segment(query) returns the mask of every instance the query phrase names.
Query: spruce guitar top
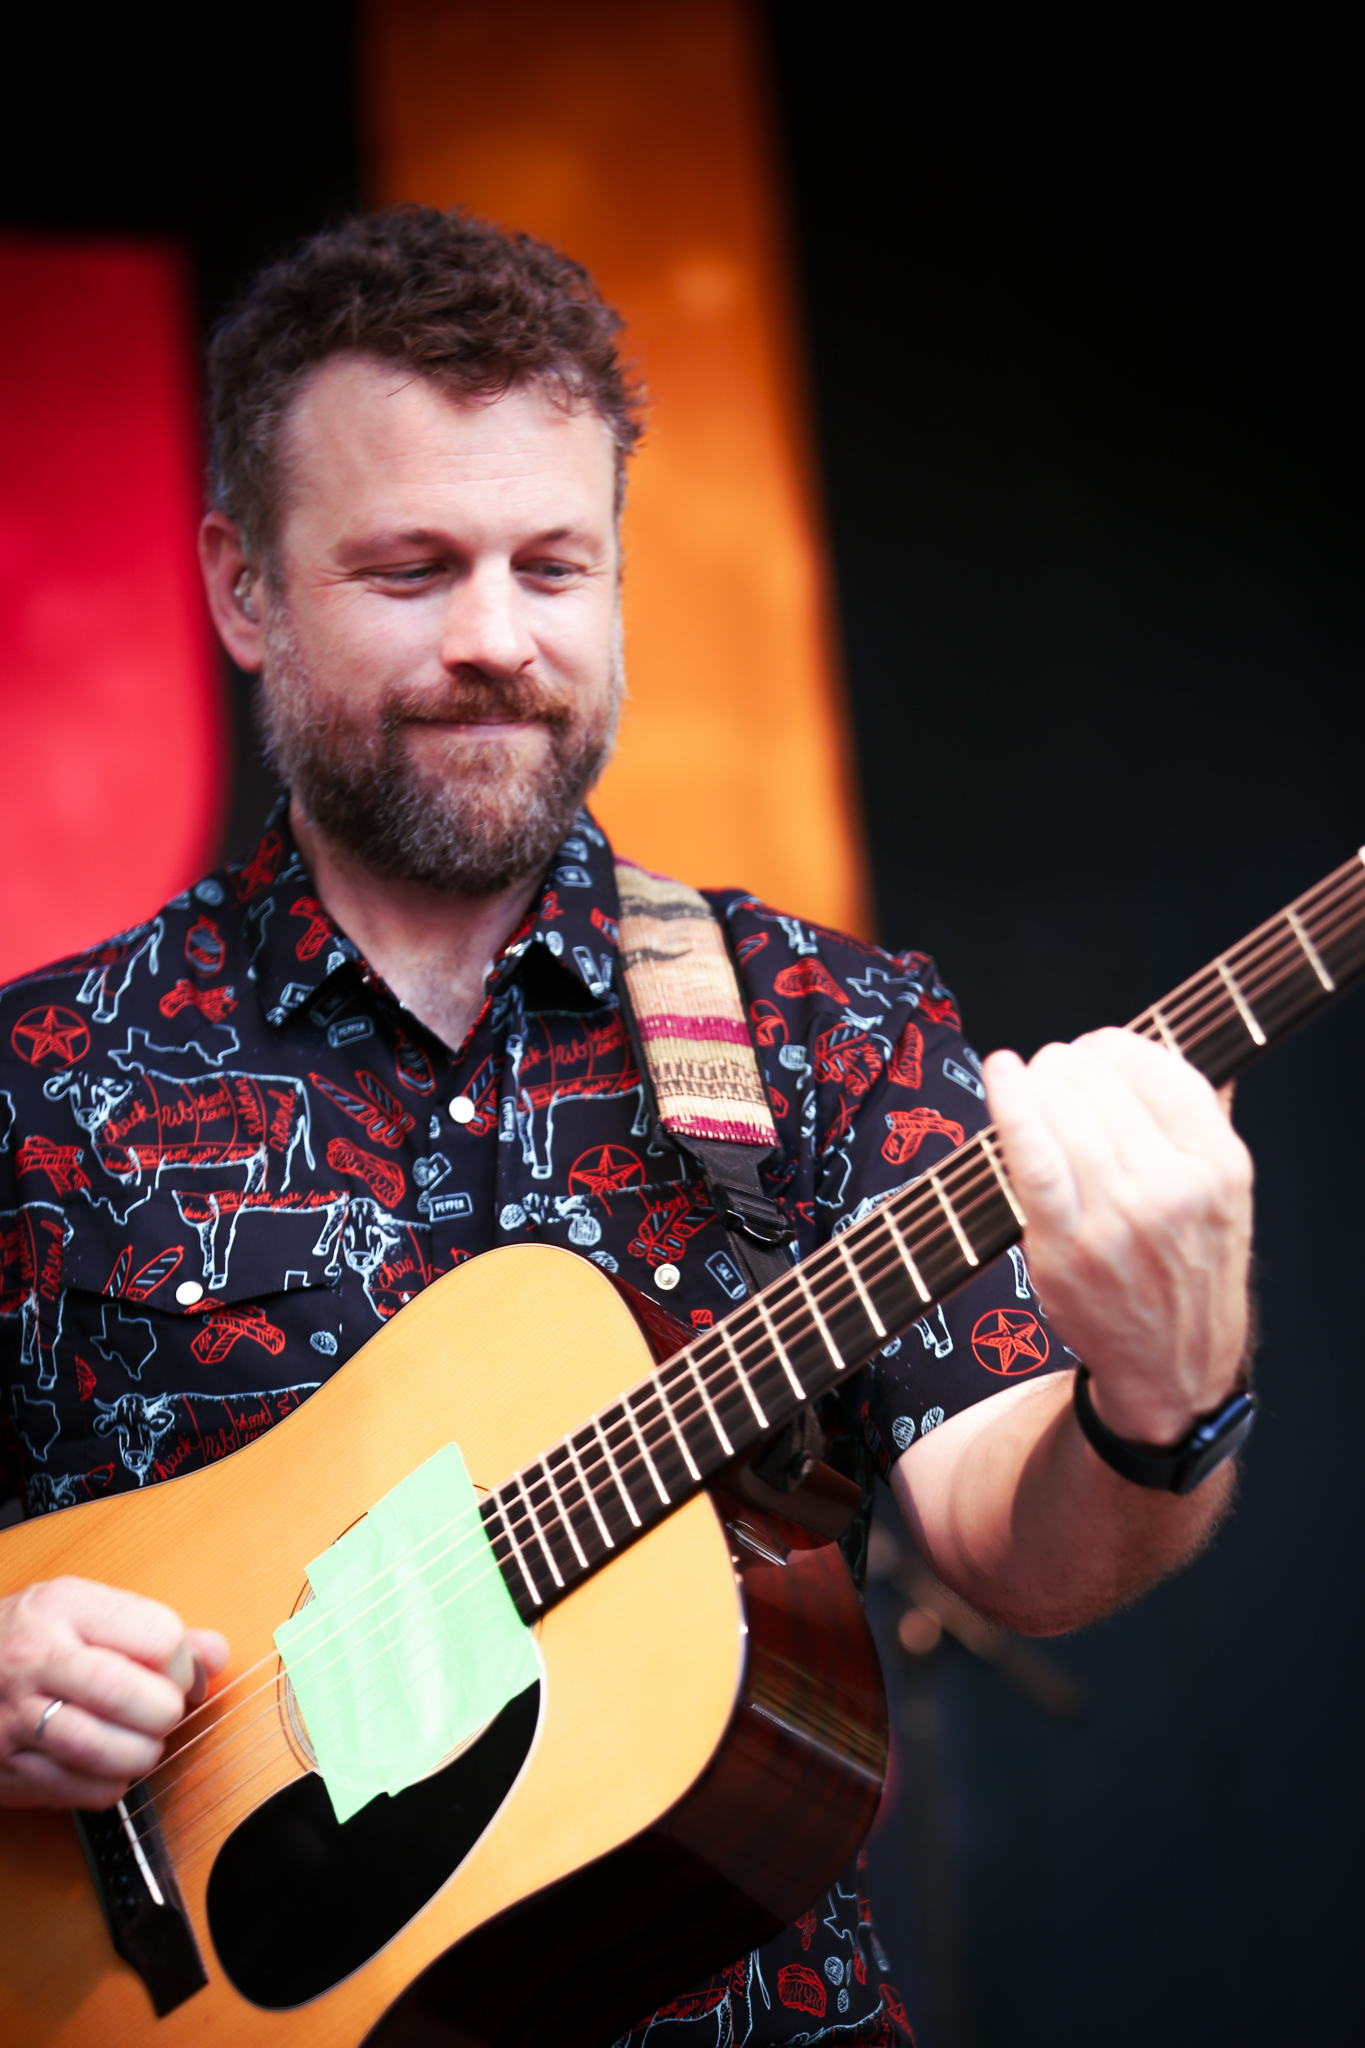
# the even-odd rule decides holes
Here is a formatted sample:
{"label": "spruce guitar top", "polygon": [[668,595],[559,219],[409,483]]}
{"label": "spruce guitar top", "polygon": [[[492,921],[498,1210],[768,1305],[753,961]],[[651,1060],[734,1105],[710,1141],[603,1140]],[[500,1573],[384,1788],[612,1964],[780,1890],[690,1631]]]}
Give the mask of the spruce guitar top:
{"label": "spruce guitar top", "polygon": [[[852,1490],[823,1468],[795,1495],[771,1494],[743,1464],[756,1445],[1019,1237],[1022,1222],[989,1129],[698,1338],[651,1347],[623,1295],[592,1263],[548,1246],[517,1245],[468,1262],[421,1293],[301,1409],[249,1447],[191,1477],[47,1515],[0,1534],[0,1592],[67,1571],[144,1592],[227,1632],[234,1656],[212,1697],[174,1732],[162,1763],[108,1815],[7,1812],[0,1819],[0,2039],[37,2043],[516,2044],[540,2039],[551,1994],[556,2043],[602,2044],[658,2000],[797,1917],[862,1841],[882,1787],[887,1723],[876,1654],[836,1541]],[[273,1634],[307,1599],[306,1568],[435,1453],[457,1443],[478,1494],[476,1542],[534,1639],[537,1674],[433,1769],[338,1823]],[[1353,859],[1133,1023],[1223,1083],[1365,973],[1365,856]]]}

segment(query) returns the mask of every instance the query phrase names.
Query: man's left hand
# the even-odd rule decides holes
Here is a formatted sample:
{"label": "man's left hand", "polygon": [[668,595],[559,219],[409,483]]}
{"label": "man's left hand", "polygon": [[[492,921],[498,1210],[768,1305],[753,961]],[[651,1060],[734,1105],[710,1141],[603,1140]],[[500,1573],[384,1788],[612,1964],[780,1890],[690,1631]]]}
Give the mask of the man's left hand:
{"label": "man's left hand", "polygon": [[995,1052],[985,1063],[987,1099],[1018,1201],[1027,1219],[1026,1248],[1032,1277],[1054,1330],[1092,1373],[1091,1402],[1104,1423],[1119,1436],[1150,1445],[1173,1444],[1231,1392],[1243,1363],[1247,1337],[1252,1173],[1250,1157],[1203,1076],[1172,1053],[1125,1031],[1107,1028],[1068,1045],[1048,1044],[1026,1066],[1013,1052]]}

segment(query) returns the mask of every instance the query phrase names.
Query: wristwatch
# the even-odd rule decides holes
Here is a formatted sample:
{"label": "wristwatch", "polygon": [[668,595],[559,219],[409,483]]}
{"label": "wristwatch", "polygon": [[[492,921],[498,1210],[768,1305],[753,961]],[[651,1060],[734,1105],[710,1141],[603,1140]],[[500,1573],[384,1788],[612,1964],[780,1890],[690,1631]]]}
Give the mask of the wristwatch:
{"label": "wristwatch", "polygon": [[1110,1431],[1095,1412],[1088,1393],[1089,1371],[1081,1365],[1075,1375],[1073,1403],[1079,1426],[1096,1454],[1125,1479],[1144,1487],[1185,1495],[1193,1491],[1227,1458],[1238,1450],[1250,1433],[1256,1415],[1256,1398],[1249,1390],[1235,1390],[1219,1408],[1196,1419],[1188,1433],[1176,1443],[1166,1448],[1137,1444]]}

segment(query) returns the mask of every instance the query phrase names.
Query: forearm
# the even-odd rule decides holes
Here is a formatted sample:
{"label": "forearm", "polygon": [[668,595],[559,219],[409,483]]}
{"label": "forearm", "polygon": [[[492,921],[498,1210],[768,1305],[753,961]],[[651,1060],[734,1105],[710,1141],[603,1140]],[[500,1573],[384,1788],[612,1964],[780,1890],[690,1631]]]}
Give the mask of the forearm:
{"label": "forearm", "polygon": [[1101,1617],[1186,1561],[1205,1543],[1230,1502],[1234,1481],[1231,1460],[1188,1496],[1150,1491],[1114,1474],[1086,1443],[1071,1408],[1072,1375],[1059,1373],[982,1401],[905,1452],[892,1473],[893,1491],[916,1544],[936,1575],[980,1612],[1019,1633],[1045,1635],[1080,1626]]}

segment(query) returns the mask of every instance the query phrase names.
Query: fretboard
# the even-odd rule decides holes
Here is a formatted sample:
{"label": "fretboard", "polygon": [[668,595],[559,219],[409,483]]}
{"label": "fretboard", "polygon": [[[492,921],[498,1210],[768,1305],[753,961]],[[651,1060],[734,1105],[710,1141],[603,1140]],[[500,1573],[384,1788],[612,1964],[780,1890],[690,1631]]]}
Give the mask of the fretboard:
{"label": "fretboard", "polygon": [[[796,1411],[865,1365],[878,1350],[1017,1241],[1024,1227],[992,1129],[986,1129],[766,1288],[495,1490],[482,1504],[485,1526],[517,1608],[529,1622]],[[1137,1018],[1129,1028],[1180,1053],[1219,1086],[1365,975],[1365,855],[1363,851]]]}

